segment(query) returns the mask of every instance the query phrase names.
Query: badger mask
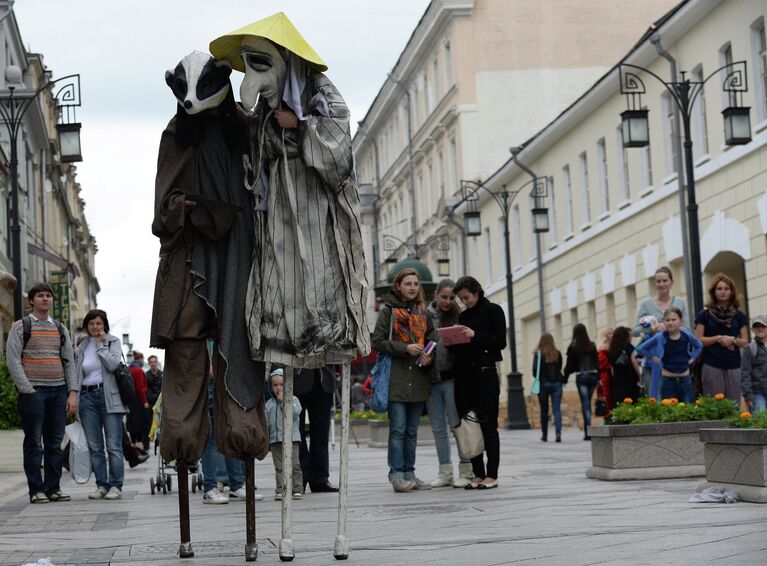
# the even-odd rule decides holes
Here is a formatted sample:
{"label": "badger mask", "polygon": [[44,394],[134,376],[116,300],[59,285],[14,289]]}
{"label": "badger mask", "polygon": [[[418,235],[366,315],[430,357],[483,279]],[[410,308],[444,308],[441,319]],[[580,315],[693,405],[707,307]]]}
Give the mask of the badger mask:
{"label": "badger mask", "polygon": [[165,76],[166,82],[173,92],[179,104],[187,114],[192,115],[218,107],[226,98],[230,90],[230,82],[229,78],[232,70],[230,64],[225,61],[218,61],[208,54],[197,51],[193,51],[182,59],[173,70],[166,71]]}
{"label": "badger mask", "polygon": [[240,88],[240,97],[243,104],[249,111],[254,111],[259,98],[264,99],[272,109],[276,109],[280,106],[287,68],[284,56],[272,42],[264,38],[258,37],[246,37],[243,42],[241,55],[245,65],[245,75]]}

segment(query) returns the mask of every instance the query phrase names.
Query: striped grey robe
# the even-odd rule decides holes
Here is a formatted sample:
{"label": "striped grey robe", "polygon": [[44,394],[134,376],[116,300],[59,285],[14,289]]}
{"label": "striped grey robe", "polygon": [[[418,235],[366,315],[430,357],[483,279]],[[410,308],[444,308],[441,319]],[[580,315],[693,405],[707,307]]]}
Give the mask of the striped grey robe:
{"label": "striped grey robe", "polygon": [[256,243],[246,303],[251,355],[256,359],[299,367],[319,367],[329,363],[340,363],[369,352],[369,337],[365,317],[367,282],[360,225],[358,219],[359,201],[355,181],[348,108],[333,84],[321,73],[311,73],[302,96],[305,118],[296,129],[281,129],[270,114],[256,118],[251,137],[253,165],[266,183],[266,211],[256,211]]}

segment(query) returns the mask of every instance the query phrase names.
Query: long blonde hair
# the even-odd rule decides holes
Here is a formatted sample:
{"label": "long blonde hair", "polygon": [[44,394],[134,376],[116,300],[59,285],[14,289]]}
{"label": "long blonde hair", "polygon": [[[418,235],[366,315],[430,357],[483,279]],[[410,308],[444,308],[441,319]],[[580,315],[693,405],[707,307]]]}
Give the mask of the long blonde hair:
{"label": "long blonde hair", "polygon": [[560,354],[556,347],[552,333],[544,332],[541,336],[537,347],[533,354],[540,352],[543,360],[547,363],[555,363]]}

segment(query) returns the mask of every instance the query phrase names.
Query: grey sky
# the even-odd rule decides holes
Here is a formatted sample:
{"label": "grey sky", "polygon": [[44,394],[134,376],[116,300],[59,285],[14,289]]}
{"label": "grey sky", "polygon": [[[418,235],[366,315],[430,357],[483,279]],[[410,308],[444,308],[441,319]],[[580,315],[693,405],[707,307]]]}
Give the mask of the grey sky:
{"label": "grey sky", "polygon": [[164,73],[192,50],[207,51],[208,44],[215,37],[282,10],[329,66],[328,74],[348,102],[354,122],[361,120],[423,13],[430,0],[218,0],[134,0],[128,3],[97,0],[18,0],[14,8],[24,43],[29,51],[41,53],[56,78],[71,73],[81,73],[83,107],[78,113],[82,126],[83,162],[78,165],[78,179],[82,186],[89,225],[98,242],[96,269],[101,287],[99,306],[108,312],[114,335],[129,330],[134,347],[147,353],[158,244],[151,231],[155,168],[160,134],[175,111],[175,101],[164,81]]}

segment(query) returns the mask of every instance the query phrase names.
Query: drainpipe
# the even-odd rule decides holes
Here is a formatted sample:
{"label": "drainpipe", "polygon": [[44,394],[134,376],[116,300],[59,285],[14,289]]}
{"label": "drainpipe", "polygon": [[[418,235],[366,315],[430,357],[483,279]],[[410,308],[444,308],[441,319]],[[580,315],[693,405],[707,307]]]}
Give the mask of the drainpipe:
{"label": "drainpipe", "polygon": [[[681,165],[682,153],[681,130],[681,122],[678,104],[673,104],[675,131],[674,142],[676,158],[675,164],[678,181],[678,195],[683,248],[683,268],[687,293],[687,304],[689,316],[693,318],[698,314],[694,312],[691,274],[688,268],[689,246],[689,236],[686,215],[686,200],[685,196],[686,186],[683,170]],[[669,62],[672,83],[677,83],[677,68],[675,58],[661,46],[661,35],[657,33],[650,37],[650,42],[654,45],[658,54]],[[691,321],[687,321],[688,326]]]}

